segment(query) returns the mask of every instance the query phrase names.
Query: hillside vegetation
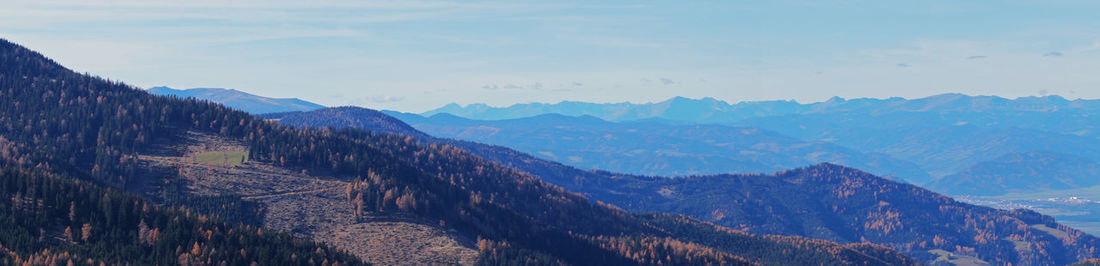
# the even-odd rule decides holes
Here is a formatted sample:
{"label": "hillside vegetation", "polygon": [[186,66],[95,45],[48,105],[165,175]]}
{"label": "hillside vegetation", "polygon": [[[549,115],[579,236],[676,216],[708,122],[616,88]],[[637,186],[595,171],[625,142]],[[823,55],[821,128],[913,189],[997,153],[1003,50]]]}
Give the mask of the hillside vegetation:
{"label": "hillside vegetation", "polygon": [[142,198],[101,188],[91,184],[42,173],[31,173],[3,168],[0,172],[0,209],[7,210],[0,213],[0,254],[0,264],[15,265],[26,263],[37,265],[59,265],[75,263],[80,265],[117,264],[171,265],[178,264],[281,265],[308,265],[312,264],[345,265],[361,264],[360,260],[346,253],[306,240],[296,239],[285,233],[269,231],[252,226],[233,225],[184,208],[164,207]]}

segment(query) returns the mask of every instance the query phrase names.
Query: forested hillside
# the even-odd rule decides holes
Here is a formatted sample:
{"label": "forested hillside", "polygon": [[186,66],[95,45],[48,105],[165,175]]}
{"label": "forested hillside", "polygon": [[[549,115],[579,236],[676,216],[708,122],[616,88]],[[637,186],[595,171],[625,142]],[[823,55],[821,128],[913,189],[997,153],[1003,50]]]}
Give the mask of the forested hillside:
{"label": "forested hillside", "polygon": [[226,106],[232,108],[255,114],[298,111],[307,111],[325,108],[324,106],[295,98],[271,98],[259,96],[232,89],[214,88],[195,88],[183,90],[179,90],[166,87],[154,87],[147,90],[150,94],[183,98],[191,98],[216,102]]}
{"label": "forested hillside", "polygon": [[[584,171],[540,159],[502,147],[447,139],[428,138],[419,140],[428,143],[443,143],[464,149],[488,159],[526,171],[547,181],[628,210],[680,213],[732,228],[755,233],[805,236],[847,243],[871,242],[890,246],[927,262],[950,257],[970,257],[1000,264],[1065,264],[1099,256],[1100,239],[1057,223],[1052,218],[1024,210],[1006,211],[960,203],[948,197],[911,185],[897,183],[846,167],[825,164],[766,175],[722,175],[669,178],[626,175],[600,171]],[[356,117],[333,117],[331,113],[310,117],[320,111],[282,115],[280,122],[294,125],[296,121],[311,121],[302,125],[338,127]],[[404,132],[412,130],[408,125],[394,126],[391,121],[380,117],[362,117],[360,121],[349,124],[376,130]],[[375,112],[340,112],[344,114],[380,115]],[[390,121],[382,126],[372,127],[370,121]]]}
{"label": "forested hillside", "polygon": [[963,195],[1001,195],[1013,192],[1025,192],[1063,190],[1092,187],[1100,184],[1100,163],[1079,156],[1054,152],[1024,152],[1022,153],[1009,153],[990,161],[982,162],[930,184],[929,187],[947,193]]}
{"label": "forested hillside", "polygon": [[75,263],[80,265],[119,264],[167,265],[178,264],[207,264],[247,265],[253,263],[264,265],[307,265],[314,264],[351,265],[362,264],[356,257],[307,240],[296,239],[285,233],[268,231],[252,226],[233,225],[184,208],[164,207],[142,198],[98,187],[92,184],[42,173],[31,173],[3,168],[0,172],[0,209],[6,210],[0,213],[0,252],[8,256],[0,255],[0,264],[15,265],[26,263],[34,265],[60,265]]}
{"label": "forested hillside", "polygon": [[[869,246],[842,246],[832,242],[785,240],[731,232],[718,228],[696,227],[684,234],[712,236],[725,242],[694,241],[678,233],[610,205],[590,202],[587,198],[542,181],[530,175],[469,154],[460,149],[444,145],[422,145],[410,137],[352,129],[334,130],[299,129],[281,126],[217,104],[191,99],[157,97],[126,85],[72,72],[37,53],[3,40],[0,45],[0,142],[4,145],[0,157],[6,166],[48,172],[140,194],[166,204],[194,202],[196,195],[187,183],[196,181],[183,179],[186,170],[162,171],[172,160],[155,161],[161,167],[149,167],[149,158],[185,158],[164,147],[178,146],[180,142],[201,140],[190,135],[215,136],[223,141],[240,142],[248,147],[239,163],[253,162],[279,171],[321,177],[314,182],[335,181],[345,185],[345,203],[355,217],[370,216],[408,217],[420,221],[430,221],[479,242],[482,263],[505,262],[563,262],[569,264],[663,264],[683,262],[793,264],[912,264],[916,263],[888,248]],[[231,194],[220,194],[218,200],[228,205],[250,200]],[[224,151],[220,169],[236,169]],[[140,264],[140,259],[118,256],[120,262]],[[230,145],[222,143],[189,143],[215,147]],[[199,164],[200,158],[196,155],[190,165]],[[326,243],[334,238],[314,237]],[[272,213],[263,213],[265,224]],[[745,245],[723,244],[740,241]],[[293,190],[287,194],[310,192]],[[193,207],[212,204],[188,204]]]}
{"label": "forested hillside", "polygon": [[337,128],[351,128],[368,129],[375,132],[395,133],[420,139],[429,137],[428,135],[411,127],[403,121],[379,111],[365,108],[347,106],[327,108],[306,112],[288,112],[261,114],[256,116],[261,118],[278,121],[282,124],[290,125],[299,127],[316,128],[332,127]]}

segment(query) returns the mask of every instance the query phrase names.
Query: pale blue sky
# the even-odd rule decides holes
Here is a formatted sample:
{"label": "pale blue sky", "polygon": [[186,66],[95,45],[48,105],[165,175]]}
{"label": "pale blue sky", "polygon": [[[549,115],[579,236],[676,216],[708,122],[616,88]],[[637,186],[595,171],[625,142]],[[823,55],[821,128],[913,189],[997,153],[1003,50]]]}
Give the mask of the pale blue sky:
{"label": "pale blue sky", "polygon": [[728,101],[788,99],[810,102],[833,97],[919,97],[949,92],[1016,97],[1050,93],[1072,98],[1100,98],[1100,4],[1092,1],[839,1],[552,1],[541,2],[435,1],[40,1],[6,0],[0,11],[0,37],[31,47],[77,70],[144,87],[164,85],[176,88],[225,87],[273,97],[296,97],[328,105],[351,105],[406,111],[425,111],[451,102],[501,104],[571,100],[602,102],[657,102],[673,96],[714,97]]}

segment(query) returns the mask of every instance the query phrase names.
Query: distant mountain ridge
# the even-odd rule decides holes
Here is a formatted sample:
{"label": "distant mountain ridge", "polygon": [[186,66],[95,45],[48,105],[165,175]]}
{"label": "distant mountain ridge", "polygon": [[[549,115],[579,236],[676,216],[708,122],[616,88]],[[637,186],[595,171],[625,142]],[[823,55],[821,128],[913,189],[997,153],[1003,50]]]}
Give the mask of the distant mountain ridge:
{"label": "distant mountain ridge", "polygon": [[662,102],[641,104],[625,103],[607,103],[603,104],[571,101],[565,101],[554,104],[541,103],[519,104],[506,107],[493,107],[483,104],[471,104],[464,107],[454,103],[420,114],[427,117],[444,112],[469,119],[488,120],[513,119],[553,113],[574,116],[588,115],[611,121],[625,121],[658,118],[677,121],[720,123],[730,122],[752,117],[801,112],[805,107],[793,101],[777,101],[749,102],[732,105],[714,98],[690,99],[682,97],[676,97]]}
{"label": "distant mountain ridge", "polygon": [[810,142],[827,142],[867,154],[879,153],[914,163],[934,178],[940,178],[957,173],[978,163],[989,161],[1008,153],[1022,153],[1046,150],[1057,150],[1100,162],[1100,100],[1068,100],[1060,96],[1026,97],[1011,99],[994,96],[971,96],[960,94],[943,94],[919,99],[890,98],[886,99],[861,98],[848,100],[836,97],[824,102],[802,104],[791,101],[770,101],[730,103],[712,98],[692,99],[678,97],[658,103],[635,104],[627,103],[600,104],[576,102],[519,104],[506,107],[491,107],[479,104],[472,104],[464,107],[452,104],[422,114],[431,115],[447,113],[466,118],[487,120],[524,117],[540,114],[555,113],[571,116],[588,115],[611,121],[625,122],[642,120],[670,124],[716,124],[764,129]]}
{"label": "distant mountain ridge", "polygon": [[611,121],[627,121],[654,118],[697,123],[734,123],[745,119],[796,114],[816,114],[858,111],[873,114],[883,114],[895,112],[979,112],[1002,111],[1047,112],[1077,110],[1100,111],[1100,100],[1068,100],[1060,96],[1024,97],[1009,99],[996,96],[971,96],[960,94],[942,94],[923,98],[906,99],[898,97],[883,99],[866,98],[846,99],[835,96],[827,101],[803,104],[792,100],[782,101],[746,101],[733,104],[710,97],[695,99],[676,97],[661,102],[645,103],[593,103],[573,101],[564,101],[557,103],[538,103],[516,104],[504,107],[494,107],[483,104],[471,104],[464,106],[453,103],[420,114],[424,116],[447,113],[466,118],[480,120],[495,120],[520,118],[552,113],[574,116],[589,115]]}
{"label": "distant mountain ridge", "polygon": [[958,173],[941,179],[929,185],[930,188],[952,194],[979,195],[999,195],[1012,192],[1020,192],[1020,188],[1034,188],[1048,190],[1064,190],[1088,187],[1100,185],[1100,163],[1074,155],[1051,152],[1026,152],[1022,153],[1010,153],[989,161],[979,163]]}
{"label": "distant mountain ridge", "polygon": [[220,103],[232,108],[255,114],[286,112],[299,111],[307,111],[325,108],[325,106],[295,98],[271,98],[259,96],[232,89],[216,88],[195,88],[183,90],[174,89],[167,87],[162,86],[150,88],[146,91],[152,94],[163,96],[170,96],[182,98],[193,98],[201,100],[207,100]]}

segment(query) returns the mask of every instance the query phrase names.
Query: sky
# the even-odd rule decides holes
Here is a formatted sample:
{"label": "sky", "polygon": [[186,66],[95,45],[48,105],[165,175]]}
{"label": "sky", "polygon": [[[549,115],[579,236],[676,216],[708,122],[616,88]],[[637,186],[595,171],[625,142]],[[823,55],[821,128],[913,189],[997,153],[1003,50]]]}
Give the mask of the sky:
{"label": "sky", "polygon": [[350,105],[410,112],[426,111],[450,103],[503,106],[517,103],[573,101],[651,103],[677,96],[696,98],[712,97],[731,102],[763,100],[823,101],[831,97],[915,98],[945,93],[1015,97],[1055,94],[1068,98],[1100,98],[1100,7],[1097,1],[518,1],[235,1],[231,0],[149,1],[6,0],[0,11],[0,36],[38,51],[79,72],[85,72],[145,88],[156,86],[229,88],[271,97],[294,97],[330,106]]}

